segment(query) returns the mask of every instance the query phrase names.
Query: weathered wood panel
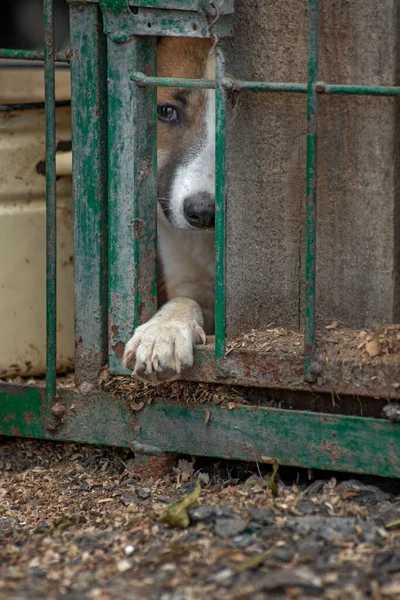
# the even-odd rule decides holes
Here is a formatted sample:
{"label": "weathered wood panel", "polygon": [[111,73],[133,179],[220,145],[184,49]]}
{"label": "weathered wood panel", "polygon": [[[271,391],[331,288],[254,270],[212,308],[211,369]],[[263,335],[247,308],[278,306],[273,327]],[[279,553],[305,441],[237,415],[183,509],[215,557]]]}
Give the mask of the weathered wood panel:
{"label": "weathered wood panel", "polygon": [[[304,95],[243,92],[232,95],[228,119],[227,180],[228,209],[227,218],[227,335],[234,335],[253,327],[262,328],[273,322],[295,328],[299,327],[299,283],[302,277],[300,257],[305,190],[306,99]],[[306,2],[298,0],[284,3],[268,0],[237,0],[235,4],[234,29],[233,39],[227,45],[227,73],[237,78],[248,80],[290,81],[305,82],[307,78],[307,25]]]}
{"label": "weathered wood panel", "polygon": [[[319,174],[318,180],[319,198],[318,259],[317,283],[319,315],[328,319],[337,318],[354,327],[374,327],[384,322],[398,322],[400,317],[398,280],[400,265],[398,252],[400,227],[398,186],[399,160],[396,144],[400,98],[332,96],[320,98]],[[377,85],[399,85],[397,74],[399,33],[399,9],[397,0],[384,0],[378,3],[373,0],[321,2],[320,25],[320,79],[334,83]]]}
{"label": "weathered wood panel", "polygon": [[[400,227],[398,187],[398,148],[399,98],[330,96],[320,98],[318,195],[318,282],[317,309],[320,323],[336,318],[353,327],[376,326],[383,322],[398,322],[400,318]],[[242,92],[231,97],[228,143],[228,213],[227,222],[228,246],[227,269],[228,335],[232,336],[252,328],[264,328],[272,322],[290,328],[301,328],[303,308],[306,109],[305,97],[298,95]],[[320,79],[333,83],[344,83],[398,85],[398,44],[399,18],[395,0],[377,3],[373,0],[329,1],[320,3]],[[307,82],[307,2],[297,0],[281,3],[274,0],[235,0],[234,39],[227,45],[227,72],[235,77],[256,80]]]}

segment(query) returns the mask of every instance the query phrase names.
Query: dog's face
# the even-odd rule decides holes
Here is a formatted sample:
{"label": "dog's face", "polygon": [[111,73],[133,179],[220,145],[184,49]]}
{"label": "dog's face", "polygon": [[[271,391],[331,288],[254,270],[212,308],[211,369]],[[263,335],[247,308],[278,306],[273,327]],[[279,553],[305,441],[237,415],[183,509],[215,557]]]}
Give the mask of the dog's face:
{"label": "dog's face", "polygon": [[[213,229],[215,220],[215,116],[214,91],[197,89],[158,88],[158,195],[159,211],[174,228],[196,231]],[[214,79],[214,58],[209,55],[210,40],[183,38],[163,38],[158,45],[158,76],[163,77],[196,78]]]}

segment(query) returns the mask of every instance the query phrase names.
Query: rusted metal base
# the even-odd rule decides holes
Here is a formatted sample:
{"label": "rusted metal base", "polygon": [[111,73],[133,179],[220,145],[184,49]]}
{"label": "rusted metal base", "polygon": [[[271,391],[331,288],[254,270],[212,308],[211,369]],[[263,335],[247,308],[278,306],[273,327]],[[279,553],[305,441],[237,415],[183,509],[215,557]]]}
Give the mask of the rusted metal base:
{"label": "rusted metal base", "polygon": [[59,390],[58,403],[66,409],[54,420],[54,415],[48,416],[43,389],[3,384],[0,388],[0,434],[7,435],[130,447],[135,451],[146,454],[175,453],[190,454],[269,463],[275,461],[285,465],[373,474],[400,478],[400,424],[378,419],[237,405],[232,409],[211,405],[184,405],[165,400],[147,404],[146,399],[144,408],[133,415],[125,398],[115,398],[96,390],[85,394],[72,389]]}

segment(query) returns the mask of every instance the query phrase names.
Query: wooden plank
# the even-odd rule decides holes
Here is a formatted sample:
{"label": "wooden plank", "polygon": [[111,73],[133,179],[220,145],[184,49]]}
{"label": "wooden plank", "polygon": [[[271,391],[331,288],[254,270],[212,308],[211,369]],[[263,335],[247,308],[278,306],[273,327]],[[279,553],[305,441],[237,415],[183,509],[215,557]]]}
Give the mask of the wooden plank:
{"label": "wooden plank", "polygon": [[[400,425],[385,420],[236,405],[233,410],[213,405],[181,405],[167,401],[158,401],[131,415],[128,402],[101,393],[83,394],[70,389],[59,390],[59,427],[54,430],[46,430],[44,423],[44,389],[6,385],[0,386],[0,434],[131,447],[135,450],[150,453],[170,452],[263,462],[277,461],[285,465],[375,474],[383,476],[400,477]],[[206,407],[210,412],[210,419],[206,418]]]}

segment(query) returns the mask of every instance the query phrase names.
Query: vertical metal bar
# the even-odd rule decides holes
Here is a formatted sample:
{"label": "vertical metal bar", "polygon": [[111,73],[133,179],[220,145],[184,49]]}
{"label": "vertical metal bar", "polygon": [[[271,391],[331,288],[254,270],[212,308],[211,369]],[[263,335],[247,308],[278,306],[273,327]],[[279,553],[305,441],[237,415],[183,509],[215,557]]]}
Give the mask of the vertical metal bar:
{"label": "vertical metal bar", "polygon": [[56,183],[55,160],[56,147],[55,126],[55,65],[53,0],[43,0],[44,22],[44,57],[45,91],[46,143],[46,262],[46,372],[46,404],[49,409],[54,401],[56,390],[56,329],[57,317],[56,294]]}
{"label": "vertical metal bar", "polygon": [[315,308],[316,286],[316,236],[317,214],[317,139],[318,117],[318,96],[315,86],[318,76],[318,34],[319,0],[309,0],[308,11],[308,77],[307,100],[307,113],[308,131],[307,135],[306,194],[306,254],[305,277],[305,323],[304,344],[306,361],[305,366],[306,378],[311,381],[316,378],[313,372],[312,364],[315,348]]}
{"label": "vertical metal bar", "polygon": [[120,372],[124,346],[137,326],[151,318],[157,308],[157,276],[156,209],[157,183],[156,179],[157,155],[156,105],[157,99],[157,89],[152,87],[140,87],[134,81],[134,72],[141,71],[148,75],[156,75],[156,37],[136,37],[124,43],[115,43],[109,36],[108,41],[108,116],[109,181],[109,367],[112,372]]}
{"label": "vertical metal bar", "polygon": [[84,382],[95,383],[102,367],[107,364],[108,335],[107,326],[107,96],[106,37],[103,33],[101,12],[97,4],[70,4],[72,113],[73,171],[74,239],[75,303],[75,369],[77,386]]}
{"label": "vertical metal bar", "polygon": [[226,190],[226,93],[222,83],[225,76],[225,61],[221,47],[217,46],[215,57],[216,65],[215,99],[216,139],[216,205],[215,228],[216,270],[215,299],[215,354],[216,358],[222,358],[225,353],[226,329],[225,275],[225,214]]}

